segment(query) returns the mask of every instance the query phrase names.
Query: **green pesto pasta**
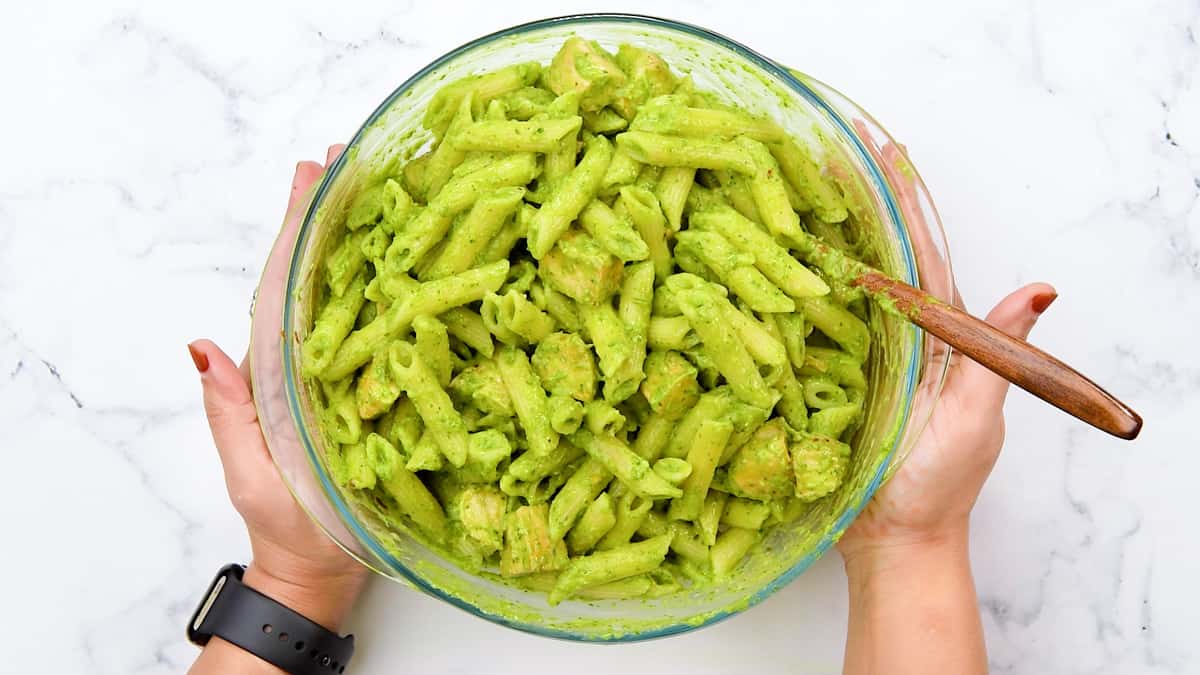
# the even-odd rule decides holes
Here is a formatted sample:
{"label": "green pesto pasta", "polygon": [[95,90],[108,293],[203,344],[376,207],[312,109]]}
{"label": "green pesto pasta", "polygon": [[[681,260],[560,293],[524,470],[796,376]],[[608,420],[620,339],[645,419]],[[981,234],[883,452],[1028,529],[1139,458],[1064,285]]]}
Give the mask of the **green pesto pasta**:
{"label": "green pesto pasta", "polygon": [[613,154],[612,144],[603,136],[594,136],[587,144],[581,161],[561,182],[551,198],[539,208],[529,225],[527,234],[529,251],[538,260],[545,256],[584,208],[595,197]]}
{"label": "green pesto pasta", "polygon": [[751,189],[750,179],[745,175],[726,170],[715,170],[710,172],[704,181],[704,186],[713,190],[715,194],[726,201],[737,211],[749,220],[758,223],[764,221]]}
{"label": "green pesto pasta", "polygon": [[426,271],[427,278],[439,278],[461,272],[471,267],[478,256],[499,233],[521,203],[525,190],[521,187],[507,187],[498,189],[480,197],[460,223],[452,232],[442,253]]}
{"label": "green pesto pasta", "polygon": [[616,516],[611,497],[608,492],[603,492],[584,512],[577,523],[569,532],[566,539],[570,553],[574,555],[582,555],[593,549],[596,544],[616,524]]}
{"label": "green pesto pasta", "polygon": [[[548,194],[556,189],[560,182],[576,167],[577,137],[572,134],[566,134],[553,149],[545,153],[544,158],[542,175],[538,177],[538,189],[530,195],[530,201],[540,204],[544,203]],[[567,119],[575,117],[579,112],[580,92],[569,90],[554,98],[546,105],[545,117],[552,119]]]}
{"label": "green pesto pasta", "polygon": [[447,84],[430,99],[421,124],[432,144],[420,155],[390,166],[352,191],[314,276],[313,308],[299,366],[316,409],[329,475],[351,502],[381,517],[388,527],[406,530],[470,569],[560,602],[660,597],[728,579],[776,523],[787,522],[840,488],[853,458],[851,444],[870,395],[871,307],[836,271],[854,269],[855,219],[836,180],[778,121],[725,105],[645,48],[622,44],[615,53],[584,37],[571,37],[549,63],[518,63]]}
{"label": "green pesto pasta", "polygon": [[707,494],[699,517],[695,523],[702,543],[710,547],[715,544],[723,517],[726,504],[730,498],[728,494],[717,490],[710,490]]}
{"label": "green pesto pasta", "polygon": [[579,224],[608,252],[625,262],[643,260],[649,256],[649,249],[642,237],[627,219],[618,215],[603,200],[595,199],[588,204],[579,215]]}
{"label": "green pesto pasta", "polygon": [[627,185],[620,188],[615,210],[630,219],[647,248],[647,254],[653,263],[656,279],[661,282],[669,275],[673,266],[670,249],[667,242],[666,221],[657,199],[649,190],[632,185]]}
{"label": "green pesto pasta", "polygon": [[[467,157],[466,149],[459,147],[457,143],[440,143],[430,155],[422,176],[421,192],[426,200],[430,200],[440,192],[450,178],[453,172]],[[461,100],[448,128],[448,135],[457,138],[460,131],[473,125],[473,113],[476,101],[473,92],[468,92]]]}
{"label": "green pesto pasta", "polygon": [[715,232],[687,231],[677,235],[677,251],[686,250],[716,276],[731,293],[744,300],[752,310],[770,313],[792,313],[795,309],[795,302],[768,280],[754,265],[755,258],[751,254],[740,252],[721,235]]}
{"label": "green pesto pasta", "polygon": [[691,107],[660,99],[649,103],[635,119],[632,129],[684,137],[705,138],[719,137],[728,139],[742,136],[766,143],[783,141],[786,137],[784,131],[774,122],[737,111]]}

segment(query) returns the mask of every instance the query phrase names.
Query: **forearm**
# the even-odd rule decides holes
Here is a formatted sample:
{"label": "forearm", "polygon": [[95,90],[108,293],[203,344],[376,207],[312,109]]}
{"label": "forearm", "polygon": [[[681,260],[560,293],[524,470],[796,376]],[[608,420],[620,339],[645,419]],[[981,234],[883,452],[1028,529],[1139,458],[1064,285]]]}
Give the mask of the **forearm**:
{"label": "forearm", "polygon": [[[266,573],[252,564],[247,568],[243,581],[246,585],[275,600],[328,629],[337,633],[361,591],[364,576],[358,574],[342,579],[333,579],[317,584],[305,584],[279,578]],[[205,647],[189,671],[189,675],[287,675],[284,671],[233,644],[214,636]]]}
{"label": "forearm", "polygon": [[987,659],[967,548],[966,526],[935,539],[876,546],[862,546],[843,552],[849,584],[849,621],[844,673],[850,675],[949,672],[968,675],[987,672]]}

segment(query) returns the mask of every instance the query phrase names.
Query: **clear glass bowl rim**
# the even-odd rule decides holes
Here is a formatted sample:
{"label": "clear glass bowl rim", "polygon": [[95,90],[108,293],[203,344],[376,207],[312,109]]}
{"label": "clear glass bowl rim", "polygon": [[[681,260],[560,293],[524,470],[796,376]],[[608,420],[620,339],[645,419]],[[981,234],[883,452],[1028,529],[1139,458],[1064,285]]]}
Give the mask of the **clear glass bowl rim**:
{"label": "clear glass bowl rim", "polygon": [[[810,553],[736,607],[714,613],[699,623],[676,623],[649,631],[602,639],[493,614],[425,582],[375,542],[373,537],[361,526],[322,467],[309,431],[301,418],[298,386],[290,368],[284,367],[284,384],[289,410],[308,459],[325,493],[348,530],[373,554],[415,588],[481,618],[524,632],[571,641],[604,642],[634,642],[669,636],[712,625],[760,603],[799,576],[838,539],[904,457],[903,441],[909,434],[900,434],[870,481],[859,502],[843,512],[835,524]],[[606,22],[628,22],[683,32],[724,47],[777,78],[828,116],[868,170],[867,178],[882,197],[882,201],[897,229],[909,283],[919,284],[919,276],[907,227],[890,182],[855,130],[831,104],[809,86],[806,80],[790,69],[736,41],[705,28],[671,19],[628,13],[583,13],[540,19],[516,25],[471,40],[435,59],[399,85],[367,118],[346,147],[353,148],[386,111],[413,86],[435,70],[465,52],[503,38],[545,28]],[[302,246],[325,195],[347,160],[347,153],[343,153],[325,170],[304,212],[289,262],[283,309],[283,357],[286,365],[294,356],[290,330],[296,281],[300,276]],[[907,433],[915,391],[924,358],[926,333],[915,325],[913,354],[905,373],[905,409],[900,428]],[[953,278],[940,220],[930,201],[933,221],[925,224],[939,236],[947,275]],[[306,511],[322,531],[349,554],[373,570],[375,566],[350,549],[334,535],[305,507]],[[949,361],[949,349],[934,374],[937,379],[933,400],[939,395]],[[847,97],[823,82],[818,82],[855,106],[886,136],[886,130]],[[914,166],[913,173],[918,189],[928,192]],[[917,420],[922,429],[929,420]]]}

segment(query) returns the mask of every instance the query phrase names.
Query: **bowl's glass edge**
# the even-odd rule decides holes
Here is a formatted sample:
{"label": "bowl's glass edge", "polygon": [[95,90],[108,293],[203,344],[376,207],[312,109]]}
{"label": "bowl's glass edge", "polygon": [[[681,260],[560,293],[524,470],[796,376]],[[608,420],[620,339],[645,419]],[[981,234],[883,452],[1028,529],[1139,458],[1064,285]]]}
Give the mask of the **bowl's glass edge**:
{"label": "bowl's glass edge", "polygon": [[[621,13],[587,13],[549,18],[516,25],[467,42],[431,62],[400,85],[368,117],[348,144],[350,148],[416,82],[463,52],[527,30],[563,25],[584,25],[594,22],[624,21],[683,31],[715,42],[745,58],[784,82],[829,116],[850,143],[862,164],[869,169],[867,177],[882,196],[892,222],[904,224],[891,183],[842,113],[787,68],[730,38],[688,23],[644,15]],[[698,623],[678,623],[640,633],[610,637],[581,634],[518,621],[486,612],[423,581],[400,563],[389,565],[409,584],[474,615],[528,633],[574,641],[603,642],[632,642],[664,637],[715,624],[766,599],[806,570],[833,545],[895,468],[912,445],[900,452],[901,438],[896,441],[856,505],[846,511],[810,553],[734,609],[715,612]],[[285,376],[286,397],[311,466],[343,523],[360,542],[368,542],[371,554],[386,562],[393,559],[358,522],[320,464],[308,431],[299,419],[299,393],[293,378]],[[296,290],[293,281],[299,277],[300,243],[313,222],[323,197],[346,160],[343,154],[326,170],[304,214],[290,261],[282,321],[284,331],[291,324],[292,298]],[[905,373],[905,398],[911,400],[921,369],[920,347],[927,336],[919,329],[914,330],[914,354]],[[906,226],[898,228],[910,281],[920,283]],[[285,363],[291,359],[292,344],[281,334]],[[936,226],[944,250],[944,235],[935,211],[930,222]],[[910,410],[906,409],[900,428],[908,429]],[[939,392],[947,367],[942,365],[937,386]],[[354,553],[354,557],[379,572],[373,563]],[[918,175],[917,182],[923,192],[926,188]],[[867,114],[851,102],[857,113]]]}

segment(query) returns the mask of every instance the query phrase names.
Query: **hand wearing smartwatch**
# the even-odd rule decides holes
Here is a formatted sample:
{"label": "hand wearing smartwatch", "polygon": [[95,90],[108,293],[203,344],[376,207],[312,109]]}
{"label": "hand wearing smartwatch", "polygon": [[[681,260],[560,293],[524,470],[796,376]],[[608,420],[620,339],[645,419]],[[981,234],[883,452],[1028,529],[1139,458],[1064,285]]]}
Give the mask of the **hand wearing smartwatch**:
{"label": "hand wearing smartwatch", "polygon": [[287,672],[296,675],[325,675],[344,672],[353,653],[354,639],[352,635],[343,637],[244,583],[245,568],[234,563],[221,569],[195,611],[187,629],[189,641],[205,647],[215,636]]}
{"label": "hand wearing smartwatch", "polygon": [[[368,570],[348,556],[310,520],[285,486],[269,454],[259,426],[245,361],[240,368],[210,340],[198,340],[188,347],[201,379],[207,417],[223,467],[230,499],[247,526],[254,561],[243,571],[233,566],[223,569],[202,598],[188,626],[189,637],[205,646],[190,670],[191,675],[291,673],[297,675],[350,671],[345,665],[354,642],[339,637],[336,633],[361,592]],[[293,181],[284,230],[295,234],[300,200],[324,169],[317,162],[300,162]],[[327,163],[335,159],[343,146],[334,146],[329,149]],[[312,656],[311,652],[316,644],[328,648]],[[288,237],[281,237],[277,245],[292,245]],[[302,653],[307,658],[302,665],[293,658]],[[328,667],[337,659],[337,671]],[[297,650],[298,639],[306,644]],[[321,668],[326,654],[330,661]]]}

